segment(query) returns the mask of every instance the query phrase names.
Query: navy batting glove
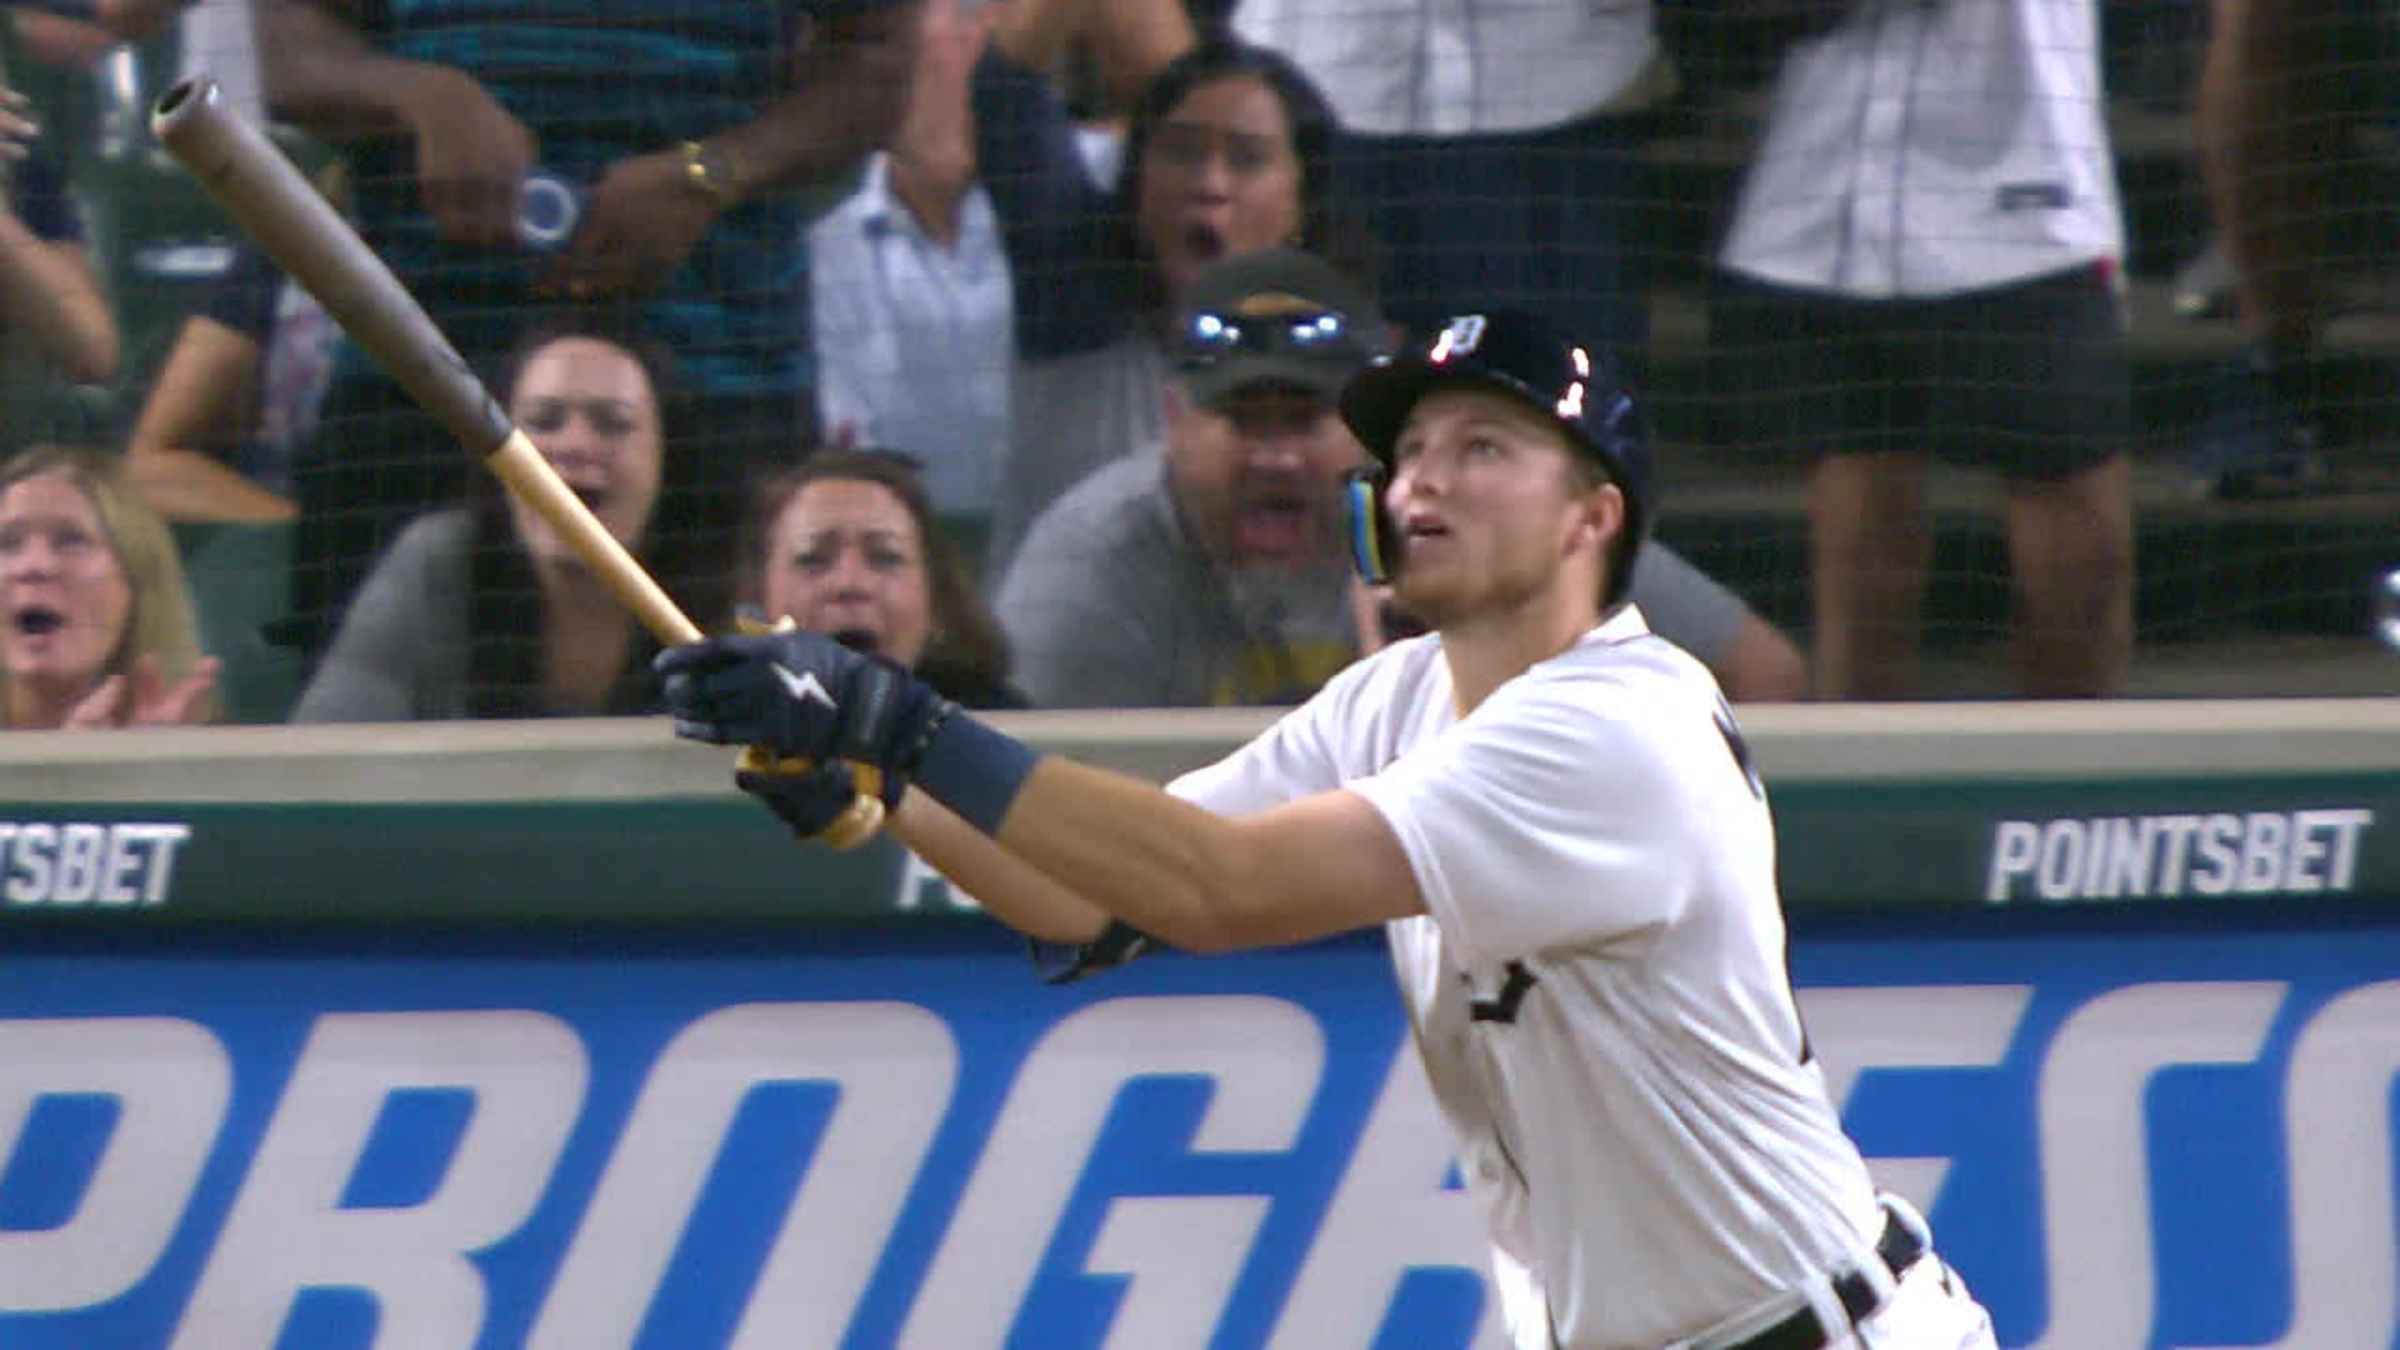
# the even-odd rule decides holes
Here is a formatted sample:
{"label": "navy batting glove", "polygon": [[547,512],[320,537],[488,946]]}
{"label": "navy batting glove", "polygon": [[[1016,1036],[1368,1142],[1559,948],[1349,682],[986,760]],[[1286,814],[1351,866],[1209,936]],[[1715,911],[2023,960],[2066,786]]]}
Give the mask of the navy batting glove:
{"label": "navy batting glove", "polygon": [[705,742],[760,746],[775,756],[815,761],[852,760],[875,765],[891,776],[906,777],[953,706],[894,663],[850,650],[822,633],[792,631],[717,637],[666,649],[653,661],[677,735]]}
{"label": "navy batting glove", "polygon": [[[849,763],[834,761],[795,771],[739,769],[734,776],[737,787],[761,801],[803,840],[817,839],[848,813],[858,792],[857,779]],[[895,809],[904,784],[897,775],[886,775],[886,809]]]}

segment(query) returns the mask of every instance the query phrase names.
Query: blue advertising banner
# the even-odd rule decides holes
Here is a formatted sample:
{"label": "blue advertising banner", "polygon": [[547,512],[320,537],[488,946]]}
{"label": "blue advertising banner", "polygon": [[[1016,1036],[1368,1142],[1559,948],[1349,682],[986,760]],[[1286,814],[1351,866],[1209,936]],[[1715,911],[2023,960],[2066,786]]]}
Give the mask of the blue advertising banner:
{"label": "blue advertising banner", "polygon": [[[1239,958],[1159,958],[1061,990],[1039,985],[1012,941],[974,922],[772,935],[201,940],[170,947],[29,943],[0,956],[0,1344],[12,1349],[704,1346],[1461,1346],[1498,1343],[1483,1294],[1478,1227],[1409,1049],[1380,943],[1362,938]],[[2117,930],[1884,927],[1802,932],[1794,974],[1846,1120],[1886,1183],[1926,1205],[1941,1249],[1993,1310],[2005,1345],[2393,1347],[2400,1314],[2393,1080],[2400,1069],[2400,929]]]}

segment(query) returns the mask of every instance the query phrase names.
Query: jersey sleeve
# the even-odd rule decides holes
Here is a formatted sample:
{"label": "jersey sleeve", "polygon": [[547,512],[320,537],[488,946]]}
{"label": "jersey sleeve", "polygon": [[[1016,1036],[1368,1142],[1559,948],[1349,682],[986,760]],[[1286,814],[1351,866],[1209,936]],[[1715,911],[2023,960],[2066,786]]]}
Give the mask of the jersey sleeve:
{"label": "jersey sleeve", "polygon": [[[1585,677],[1519,678],[1461,722],[1376,775],[1349,785],[1382,813],[1404,850],[1428,910],[1463,957],[1478,963],[1498,963],[1543,950],[1621,940],[1661,926],[1679,913],[1693,882],[1693,852],[1683,841],[1694,827],[1677,764],[1672,711],[1643,707],[1640,693],[1620,679]],[[1693,744],[1692,754],[1721,747]]]}
{"label": "jersey sleeve", "polygon": [[1205,768],[1195,769],[1167,785],[1168,792],[1224,816],[1247,815],[1342,786],[1342,774],[1331,732],[1340,698],[1338,686],[1331,686],[1283,716],[1241,748]]}

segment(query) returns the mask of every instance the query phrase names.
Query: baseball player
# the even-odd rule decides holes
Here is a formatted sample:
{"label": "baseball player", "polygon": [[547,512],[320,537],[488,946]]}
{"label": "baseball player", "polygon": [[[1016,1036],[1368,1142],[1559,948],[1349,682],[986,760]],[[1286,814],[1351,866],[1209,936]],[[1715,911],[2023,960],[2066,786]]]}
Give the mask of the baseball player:
{"label": "baseball player", "polygon": [[[903,672],[806,633],[718,638],[668,650],[658,661],[680,735],[880,768],[900,838],[1004,919],[1039,937],[1087,945],[1093,966],[1157,940],[1197,952],[1287,943],[1382,923],[1428,1073],[1489,1219],[1497,1287],[1517,1346],[1783,1350],[1991,1347],[1990,1320],[1933,1252],[1925,1222],[1899,1200],[1879,1197],[1827,1097],[1787,980],[1769,811],[1740,733],[1714,681],[1624,602],[1628,565],[1653,506],[1643,426],[1609,359],[1523,315],[1466,316],[1343,389],[1341,414],[1375,461],[1350,493],[1361,565],[1435,630],[1358,662],[1232,757],[1159,788],[1031,750],[942,701]],[[744,783],[806,834],[848,805],[850,771],[793,764]]]}

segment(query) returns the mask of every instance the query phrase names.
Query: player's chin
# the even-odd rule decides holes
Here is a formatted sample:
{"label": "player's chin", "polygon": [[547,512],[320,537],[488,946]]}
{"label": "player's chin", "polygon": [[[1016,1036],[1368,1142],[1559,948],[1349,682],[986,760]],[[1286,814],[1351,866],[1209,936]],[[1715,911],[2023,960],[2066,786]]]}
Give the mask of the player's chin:
{"label": "player's chin", "polygon": [[1416,618],[1429,628],[1439,628],[1468,603],[1468,598],[1452,579],[1431,568],[1422,570],[1404,569],[1391,588],[1393,604],[1396,608]]}

